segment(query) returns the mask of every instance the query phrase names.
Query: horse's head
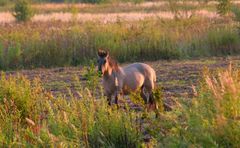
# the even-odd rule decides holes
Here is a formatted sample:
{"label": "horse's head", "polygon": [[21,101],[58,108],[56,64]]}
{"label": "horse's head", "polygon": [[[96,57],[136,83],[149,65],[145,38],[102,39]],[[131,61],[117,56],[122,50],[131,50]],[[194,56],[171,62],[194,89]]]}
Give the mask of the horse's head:
{"label": "horse's head", "polygon": [[98,67],[98,72],[102,75],[107,72],[109,65],[108,59],[109,57],[109,52],[99,49],[98,52],[98,61],[97,59]]}

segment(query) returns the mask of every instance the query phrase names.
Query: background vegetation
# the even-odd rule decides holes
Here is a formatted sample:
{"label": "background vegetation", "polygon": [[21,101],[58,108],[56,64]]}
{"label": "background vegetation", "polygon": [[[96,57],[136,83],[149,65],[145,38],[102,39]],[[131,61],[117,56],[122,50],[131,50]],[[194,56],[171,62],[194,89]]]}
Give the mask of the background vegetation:
{"label": "background vegetation", "polygon": [[[132,109],[126,104],[119,108],[115,106],[109,107],[102,93],[94,94],[95,90],[90,90],[86,87],[81,87],[81,84],[76,77],[76,85],[80,86],[78,94],[81,99],[73,96],[67,99],[63,96],[55,97],[48,92],[44,90],[39,79],[31,81],[20,75],[14,76],[7,76],[3,73],[1,74],[0,87],[0,143],[2,147],[9,146],[17,147],[34,146],[42,147],[57,146],[96,147],[144,147],[148,146],[153,147],[187,147],[192,146],[196,147],[200,146],[207,147],[239,147],[240,139],[240,128],[239,116],[240,112],[239,89],[239,71],[233,70],[230,66],[229,69],[219,71],[217,75],[204,71],[202,84],[195,92],[195,96],[193,100],[185,99],[179,99],[175,104],[172,111],[167,112],[159,110],[159,117],[155,119],[155,113],[151,111],[136,111]],[[93,82],[95,75],[88,77],[89,82],[98,87],[98,83]],[[161,92],[155,92],[155,98],[161,103]],[[138,103],[138,95],[131,95],[131,99]]]}
{"label": "background vegetation", "polygon": [[[185,98],[176,100],[171,111],[163,111],[162,89],[157,89],[153,94],[160,107],[156,112],[146,110],[138,94],[131,94],[129,99],[142,109],[134,110],[128,103],[123,101],[120,107],[108,106],[99,83],[99,79],[95,71],[94,61],[83,73],[87,81],[84,86],[77,77],[73,80],[79,91],[73,95],[70,87],[67,92],[56,96],[44,89],[39,79],[30,80],[22,75],[11,76],[4,73],[0,73],[0,147],[29,147],[33,146],[44,147],[148,147],[240,147],[240,93],[239,72],[231,67],[212,73],[207,70],[203,72],[201,84],[197,88],[193,88],[194,94],[193,99]],[[0,24],[0,70],[46,67],[73,66],[88,63],[96,58],[96,52],[98,48],[108,49],[112,56],[121,62],[166,59],[186,59],[203,57],[236,55],[240,54],[240,35],[239,30],[240,10],[238,4],[231,9],[229,0],[221,0],[217,8],[222,17],[210,18],[202,18],[194,15],[186,16],[179,15],[182,10],[187,14],[195,11],[196,7],[185,5],[179,5],[174,1],[168,1],[169,7],[165,10],[169,10],[175,15],[175,19],[156,19],[150,18],[140,21],[124,21],[120,19],[112,23],[95,21],[79,22],[75,18],[78,10],[71,6],[73,18],[70,22],[51,21],[47,22],[23,22]],[[20,12],[26,16],[31,12],[30,7],[20,7]],[[97,3],[108,2],[104,0],[91,0],[83,2]],[[13,1],[0,0],[0,5],[7,5]],[[207,3],[207,1],[199,1],[199,3]],[[159,118],[154,118],[157,112]],[[128,12],[133,7],[129,7]]]}
{"label": "background vegetation", "polygon": [[91,59],[95,59],[97,49],[100,48],[108,49],[113,57],[117,58],[120,62],[131,61],[167,59],[178,59],[198,57],[235,55],[239,53],[240,37],[237,29],[237,25],[233,22],[227,22],[224,20],[210,21],[206,19],[199,19],[196,18],[176,21],[174,20],[147,20],[136,23],[122,22],[111,24],[90,23],[79,24],[51,22],[47,23],[27,23],[14,26],[8,25],[0,30],[0,58],[1,62],[0,65],[2,69],[26,68],[39,67],[48,67],[65,66],[82,64]]}

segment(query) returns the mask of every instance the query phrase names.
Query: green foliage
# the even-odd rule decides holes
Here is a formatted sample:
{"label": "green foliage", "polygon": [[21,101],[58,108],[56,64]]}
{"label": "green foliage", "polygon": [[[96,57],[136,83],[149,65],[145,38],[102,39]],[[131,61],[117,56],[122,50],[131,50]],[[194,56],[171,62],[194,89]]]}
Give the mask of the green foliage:
{"label": "green foliage", "polygon": [[66,2],[70,3],[74,2],[79,3],[83,2],[84,3],[89,3],[98,4],[105,3],[120,2],[128,2],[139,3],[145,1],[143,0],[33,0],[36,2]]}
{"label": "green foliage", "polygon": [[3,51],[4,53],[4,49],[3,46],[0,41],[0,69],[3,69],[4,67],[4,56],[3,58],[4,54]]}
{"label": "green foliage", "polygon": [[240,38],[239,34],[238,34],[236,29],[226,28],[222,28],[217,30],[212,30],[208,32],[207,39],[206,37],[209,47],[210,45],[209,51],[211,54],[212,55],[234,55],[235,53],[239,53],[239,49],[240,41],[239,43]]}
{"label": "green foliage", "polygon": [[164,112],[164,108],[163,93],[162,88],[158,86],[153,92],[154,101],[156,104],[158,108],[157,107],[158,112]]}
{"label": "green foliage", "polygon": [[234,55],[239,54],[240,37],[237,31],[237,28],[225,27],[220,27],[222,28],[213,29],[209,29],[202,37],[198,38],[193,38],[193,40],[188,44],[188,47],[184,47],[186,53],[184,53],[191,56],[189,57],[210,56],[219,56]]}
{"label": "green foliage", "polygon": [[203,78],[204,80],[200,86],[196,97],[189,101],[183,100],[178,101],[173,111],[168,113],[164,113],[160,114],[160,118],[156,121],[152,121],[154,128],[150,130],[152,135],[157,138],[158,144],[161,147],[231,147],[239,147],[240,139],[240,133],[239,135],[240,125],[239,118],[240,112],[239,87],[239,71],[233,71],[230,66],[228,70],[221,71],[218,72],[217,76],[213,75],[209,73],[204,73]]}
{"label": "green foliage", "polygon": [[17,45],[9,47],[7,53],[5,61],[5,66],[9,67],[18,68],[18,63],[22,62],[21,61],[21,51],[20,46],[18,43]]}
{"label": "green foliage", "polygon": [[235,20],[238,22],[240,22],[240,7],[238,6],[233,6],[232,9],[231,9],[235,16]]}
{"label": "green foliage", "polygon": [[218,14],[223,15],[225,15],[229,13],[231,9],[231,1],[229,0],[218,0],[218,2],[219,2],[217,6]]}
{"label": "green foliage", "polygon": [[[239,107],[240,105],[238,89],[238,85],[239,77],[238,71],[232,71],[230,66],[229,70],[221,71],[216,79],[211,77],[209,74],[205,74],[205,83],[203,85],[198,97],[192,101],[192,107],[186,110],[187,117],[190,127],[184,132],[189,133],[199,133],[194,136],[190,136],[194,143],[199,143],[208,147],[214,146],[229,147],[239,147],[240,138],[240,134],[238,134],[240,124],[238,119],[237,119],[240,113]],[[231,79],[233,81],[227,81]]]}
{"label": "green foliage", "polygon": [[0,6],[5,6],[7,4],[8,0],[0,0]]}
{"label": "green foliage", "polygon": [[[97,117],[96,122],[92,128],[89,134],[89,142],[91,147],[117,147],[121,148],[128,147],[138,147],[141,143],[141,141],[139,136],[141,136],[140,130],[141,129],[135,128],[139,126],[137,122],[134,123],[136,127],[132,128],[133,127],[130,123],[134,122],[134,120],[137,120],[136,116],[132,113],[127,110],[126,109],[125,114],[120,113],[123,111],[116,109],[118,108],[112,109],[107,111],[107,109],[100,110],[96,113],[98,118]],[[109,106],[104,106],[107,107]]]}
{"label": "green foliage", "polygon": [[[48,147],[55,146],[59,147],[63,146],[86,147],[139,147],[143,146],[162,147],[239,147],[240,139],[240,126],[239,117],[240,113],[239,78],[239,71],[233,71],[231,67],[227,70],[219,71],[217,75],[213,75],[208,72],[203,73],[203,81],[193,99],[189,100],[183,99],[179,99],[175,103],[173,110],[168,112],[159,109],[158,118],[153,117],[151,111],[134,111],[131,106],[125,105],[119,108],[115,106],[108,106],[106,99],[101,93],[95,94],[85,87],[81,87],[78,94],[82,99],[76,98],[71,94],[71,98],[65,98],[60,96],[56,98],[42,88],[41,83],[38,79],[31,81],[20,75],[12,76],[1,73],[0,86],[0,143],[2,147],[17,147],[21,146],[28,147]],[[162,104],[162,92],[159,87],[153,92],[156,103]],[[140,97],[137,93],[130,96],[137,103]],[[150,143],[144,143],[146,135],[150,137]]]}
{"label": "green foliage", "polygon": [[140,21],[137,23],[130,23],[120,22],[113,24],[87,23],[79,25],[74,23],[59,25],[59,22],[44,23],[40,25],[35,25],[31,23],[12,27],[6,27],[0,31],[2,36],[0,42],[5,43],[3,55],[5,63],[2,68],[5,69],[25,68],[40,67],[50,67],[76,65],[87,63],[90,60],[96,59],[96,51],[100,48],[108,49],[111,55],[116,58],[119,62],[148,60],[169,59],[176,59],[206,56],[215,56],[234,55],[239,54],[239,50],[240,38],[236,30],[236,26],[223,23],[217,24],[213,22],[206,22],[206,20],[197,19],[193,19],[174,21],[176,20],[156,20]]}
{"label": "green foliage", "polygon": [[146,0],[129,0],[129,1],[134,3],[135,4],[139,4],[144,2]]}
{"label": "green foliage", "polygon": [[21,75],[13,76],[6,76],[2,72],[0,82],[0,143],[1,147],[11,146],[38,147],[64,146],[87,147],[93,146],[96,147],[136,147],[142,144],[141,136],[142,137],[137,119],[138,115],[134,111],[126,110],[120,110],[114,107],[109,107],[107,103],[106,98],[99,94],[97,95],[92,95],[87,88],[81,88],[78,93],[81,99],[73,97],[67,99],[63,97],[54,98],[50,93],[44,91],[39,80],[35,80],[31,82]]}
{"label": "green foliage", "polygon": [[17,21],[21,21],[26,22],[24,21],[29,21],[33,15],[33,13],[29,0],[17,0],[15,4],[13,15],[17,20]]}
{"label": "green foliage", "polygon": [[99,90],[100,87],[99,84],[100,79],[96,69],[95,66],[94,62],[92,61],[91,60],[89,67],[85,67],[84,70],[84,76],[87,81],[87,87],[90,88],[91,92],[93,93],[97,92],[95,93],[100,93],[96,91]]}
{"label": "green foliage", "polygon": [[[190,1],[186,0],[167,0],[169,9],[172,13],[174,15],[174,19],[178,20],[185,19],[190,19],[194,14],[196,9],[195,6],[186,4]],[[199,1],[198,1],[199,3],[201,2]]]}
{"label": "green foliage", "polygon": [[237,21],[238,25],[238,33],[240,36],[240,8],[237,6],[233,7],[232,8],[232,12],[234,13],[235,17],[235,21]]}

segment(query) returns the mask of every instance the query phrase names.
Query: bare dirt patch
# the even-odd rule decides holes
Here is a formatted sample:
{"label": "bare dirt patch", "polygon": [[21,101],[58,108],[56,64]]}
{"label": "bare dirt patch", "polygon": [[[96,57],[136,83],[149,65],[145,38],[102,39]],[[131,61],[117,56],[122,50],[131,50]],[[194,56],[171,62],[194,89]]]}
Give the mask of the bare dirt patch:
{"label": "bare dirt patch", "polygon": [[[157,74],[157,81],[158,85],[162,86],[165,99],[184,97],[185,98],[191,98],[193,95],[192,86],[198,86],[201,79],[202,73],[203,68],[207,67],[211,70],[216,70],[220,68],[226,68],[229,64],[231,60],[235,67],[239,67],[240,61],[240,57],[233,57],[229,59],[223,58],[216,58],[196,60],[172,61],[166,61],[144,62],[149,64],[156,70]],[[44,87],[55,95],[61,94],[68,95],[70,89],[75,95],[78,90],[79,86],[75,80],[76,76],[79,78],[81,83],[84,84],[86,80],[83,75],[83,67],[68,67],[66,68],[40,69],[30,70],[10,71],[6,74],[14,74],[19,73],[24,75],[31,79],[38,77],[40,78]]]}

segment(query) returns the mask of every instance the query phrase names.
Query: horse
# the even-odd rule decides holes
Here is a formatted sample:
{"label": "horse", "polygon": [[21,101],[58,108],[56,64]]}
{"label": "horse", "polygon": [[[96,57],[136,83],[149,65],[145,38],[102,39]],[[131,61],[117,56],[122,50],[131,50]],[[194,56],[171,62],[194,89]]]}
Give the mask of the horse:
{"label": "horse", "polygon": [[148,103],[152,106],[154,104],[153,91],[155,87],[156,79],[156,73],[154,69],[150,66],[146,64],[142,63],[135,63],[122,67],[112,58],[109,56],[109,52],[107,51],[102,50],[98,50],[98,61],[97,59],[98,67],[98,72],[102,77],[102,82],[104,90],[104,92],[107,97],[108,104],[111,105],[112,97],[113,95],[115,99],[115,104],[118,104],[118,94],[127,95],[132,92],[136,92],[136,91],[140,90],[141,94],[141,96],[146,104]]}

